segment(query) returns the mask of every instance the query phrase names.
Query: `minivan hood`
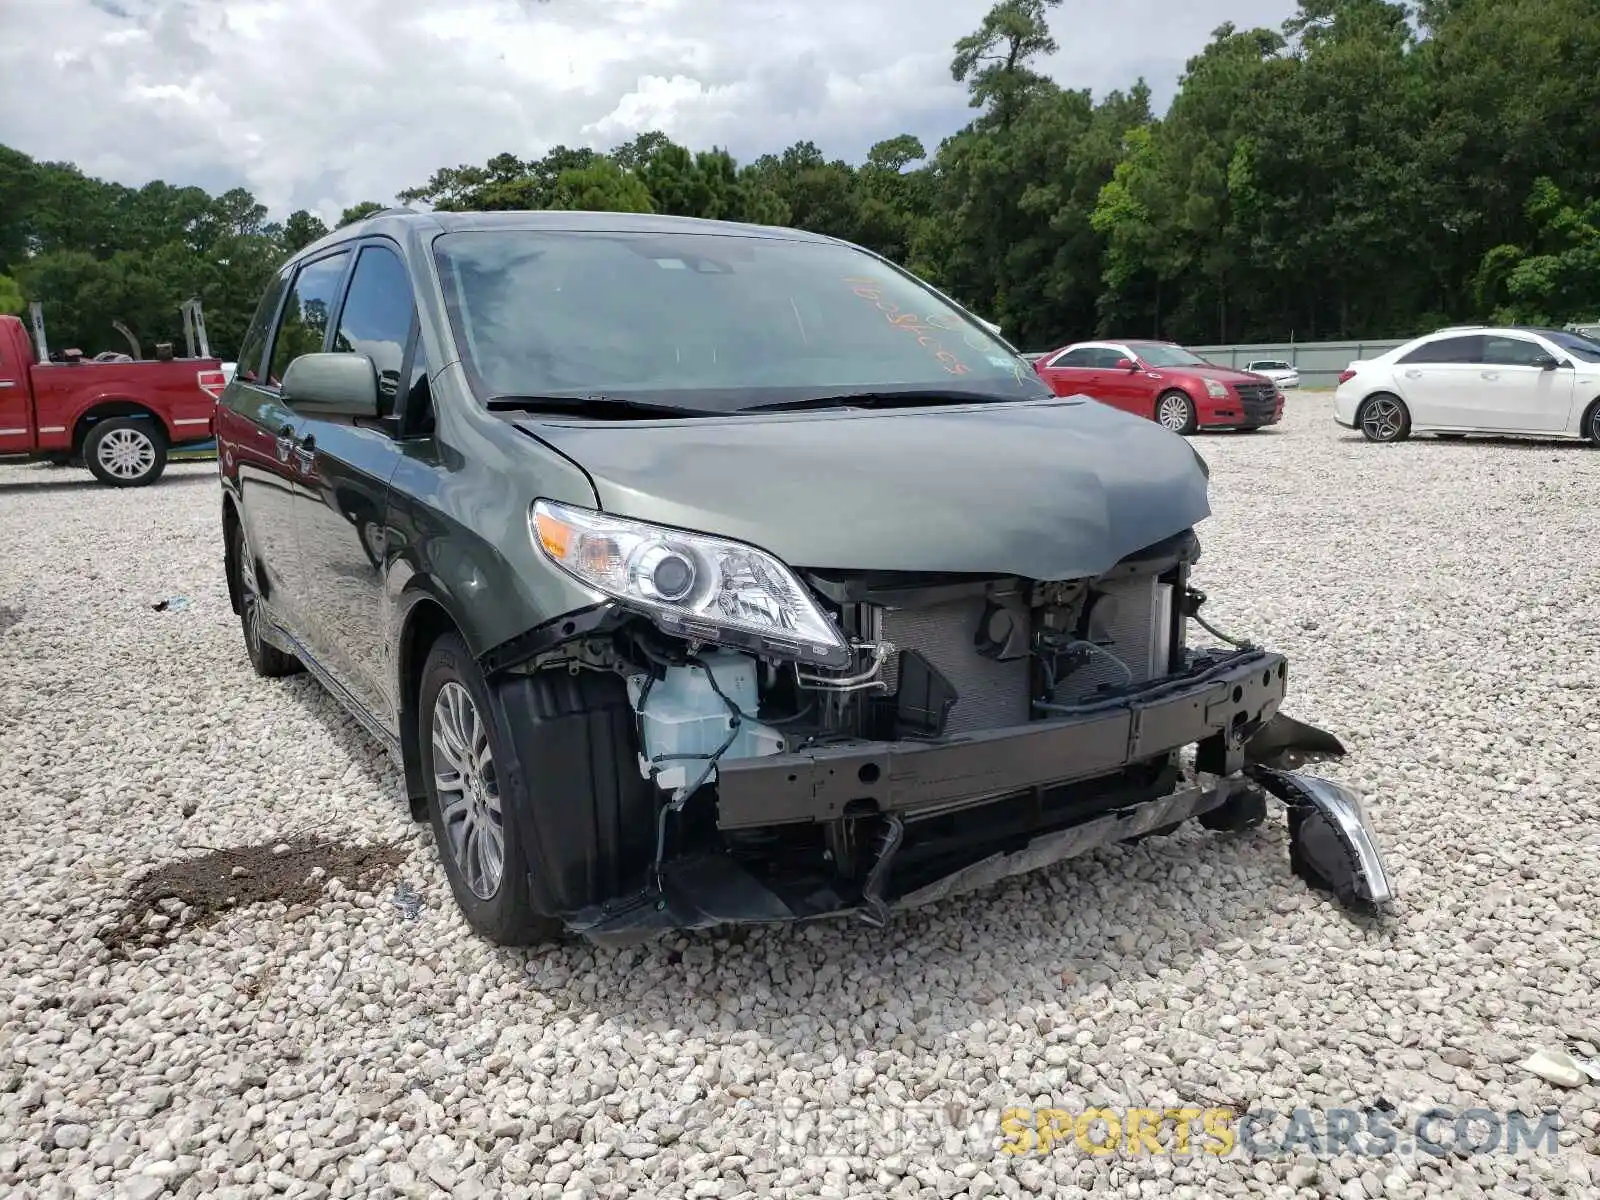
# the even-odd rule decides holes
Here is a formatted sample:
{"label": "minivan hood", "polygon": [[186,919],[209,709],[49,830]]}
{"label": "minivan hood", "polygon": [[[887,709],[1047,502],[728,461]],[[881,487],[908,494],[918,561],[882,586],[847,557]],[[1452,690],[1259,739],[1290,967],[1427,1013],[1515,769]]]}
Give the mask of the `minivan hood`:
{"label": "minivan hood", "polygon": [[1050,581],[1099,575],[1127,556],[1183,531],[1210,515],[1203,462],[1184,439],[1144,419],[1078,397],[913,410],[809,412],[674,420],[602,421],[524,414],[511,418],[519,428],[572,460],[591,477],[602,508],[610,513],[723,536],[760,546],[796,568],[1003,574]]}

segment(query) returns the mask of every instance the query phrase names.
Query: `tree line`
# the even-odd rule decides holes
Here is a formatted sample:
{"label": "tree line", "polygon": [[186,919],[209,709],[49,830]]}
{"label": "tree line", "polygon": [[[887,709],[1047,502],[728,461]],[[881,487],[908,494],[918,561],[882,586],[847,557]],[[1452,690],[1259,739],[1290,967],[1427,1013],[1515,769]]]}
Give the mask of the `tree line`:
{"label": "tree line", "polygon": [[[973,119],[931,151],[909,133],[877,143],[860,165],[829,158],[809,140],[741,164],[722,149],[693,150],[652,131],[608,151],[560,146],[535,159],[504,152],[482,164],[446,167],[395,197],[399,203],[451,210],[550,208],[644,211],[794,226],[856,241],[929,278],[1032,350],[1091,335],[1156,336],[1193,343],[1402,336],[1469,319],[1561,323],[1600,316],[1600,15],[1592,0],[1306,0],[1280,30],[1221,27],[1189,62],[1167,112],[1156,115],[1144,80],[1097,98],[1043,77],[1039,63],[1059,47],[1048,22],[1061,0],[1001,0],[954,50],[951,75],[969,88]],[[179,302],[201,296],[214,349],[232,355],[267,277],[286,256],[328,232],[320,217],[300,210],[279,222],[244,188],[219,195],[157,181],[132,189],[0,146],[0,312],[43,301],[53,344],[95,351],[124,345],[111,323],[119,318],[149,342],[180,338]],[[344,210],[342,225],[384,206],[369,200]]]}

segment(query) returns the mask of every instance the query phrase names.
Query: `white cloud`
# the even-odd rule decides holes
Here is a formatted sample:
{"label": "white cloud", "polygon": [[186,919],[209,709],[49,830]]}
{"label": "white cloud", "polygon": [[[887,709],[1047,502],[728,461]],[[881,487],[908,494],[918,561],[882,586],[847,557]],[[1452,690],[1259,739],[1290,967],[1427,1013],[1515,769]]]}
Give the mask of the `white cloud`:
{"label": "white cloud", "polygon": [[[480,162],[503,150],[534,157],[556,144],[608,147],[653,127],[698,149],[721,144],[742,160],[809,138],[831,156],[859,159],[873,142],[903,132],[916,133],[931,149],[970,117],[963,89],[948,74],[952,44],[979,23],[991,0],[947,0],[943,5],[867,0],[249,0],[0,0],[0,143],[136,186],[155,177],[217,189],[245,185],[278,216],[304,206],[330,217],[358,199],[387,200],[441,166]],[[1070,0],[1051,17],[1062,51],[1049,66],[1061,83],[1102,92],[1147,74],[1159,100],[1169,95],[1183,63],[1221,22],[1278,24],[1295,5],[1288,0]]]}

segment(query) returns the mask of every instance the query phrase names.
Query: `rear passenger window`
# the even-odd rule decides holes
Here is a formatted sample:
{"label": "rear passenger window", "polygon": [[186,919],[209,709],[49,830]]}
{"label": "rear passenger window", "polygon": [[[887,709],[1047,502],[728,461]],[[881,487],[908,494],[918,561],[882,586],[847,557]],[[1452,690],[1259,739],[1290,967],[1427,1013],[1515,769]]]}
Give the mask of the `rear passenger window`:
{"label": "rear passenger window", "polygon": [[389,415],[394,409],[414,309],[409,275],[399,256],[387,247],[373,245],[362,248],[340,314],[339,324],[331,349],[336,352],[351,352],[369,355],[376,367],[382,414]]}
{"label": "rear passenger window", "polygon": [[1050,365],[1054,368],[1085,368],[1091,366],[1095,351],[1091,348],[1077,348],[1062,354]]}
{"label": "rear passenger window", "polygon": [[258,382],[263,358],[279,304],[288,285],[289,274],[286,270],[275,277],[263,295],[247,329],[237,354],[236,376],[244,382]]}
{"label": "rear passenger window", "polygon": [[303,354],[321,352],[324,347],[332,306],[349,257],[347,250],[303,266],[296,277],[286,302],[273,349],[268,384],[279,387],[289,362]]}
{"label": "rear passenger window", "polygon": [[1418,347],[1400,359],[1401,364],[1480,364],[1483,360],[1483,344],[1485,339],[1480,335],[1438,339]]}

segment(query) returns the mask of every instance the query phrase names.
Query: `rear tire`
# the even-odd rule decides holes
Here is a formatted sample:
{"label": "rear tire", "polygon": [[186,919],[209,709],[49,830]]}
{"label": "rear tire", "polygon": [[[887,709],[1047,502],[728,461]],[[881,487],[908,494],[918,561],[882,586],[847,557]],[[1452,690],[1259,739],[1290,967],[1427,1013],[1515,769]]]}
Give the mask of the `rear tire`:
{"label": "rear tire", "polygon": [[1197,415],[1193,401],[1183,391],[1174,389],[1163,393],[1157,398],[1154,416],[1156,422],[1171,431],[1185,436],[1193,433],[1197,427]]}
{"label": "rear tire", "polygon": [[1596,447],[1600,449],[1600,400],[1596,400],[1590,407],[1586,415],[1583,430],[1589,442]]}
{"label": "rear tire", "polygon": [[83,456],[90,470],[102,483],[115,487],[146,487],[160,479],[168,462],[168,440],[158,421],[152,418],[119,417],[100,420],[90,429],[83,446]]}
{"label": "rear tire", "polygon": [[535,911],[529,879],[537,857],[523,841],[532,823],[522,818],[533,798],[525,792],[523,773],[503,770],[512,759],[484,676],[459,635],[450,631],[434,642],[424,665],[417,702],[418,741],[429,816],[441,861],[457,904],[471,928],[490,941],[501,946],[527,946],[555,940],[564,930],[561,921]]}
{"label": "rear tire", "polygon": [[1356,415],[1356,422],[1366,439],[1372,442],[1386,444],[1402,441],[1410,437],[1411,421],[1407,407],[1400,398],[1389,393],[1376,393],[1363,401]]}

